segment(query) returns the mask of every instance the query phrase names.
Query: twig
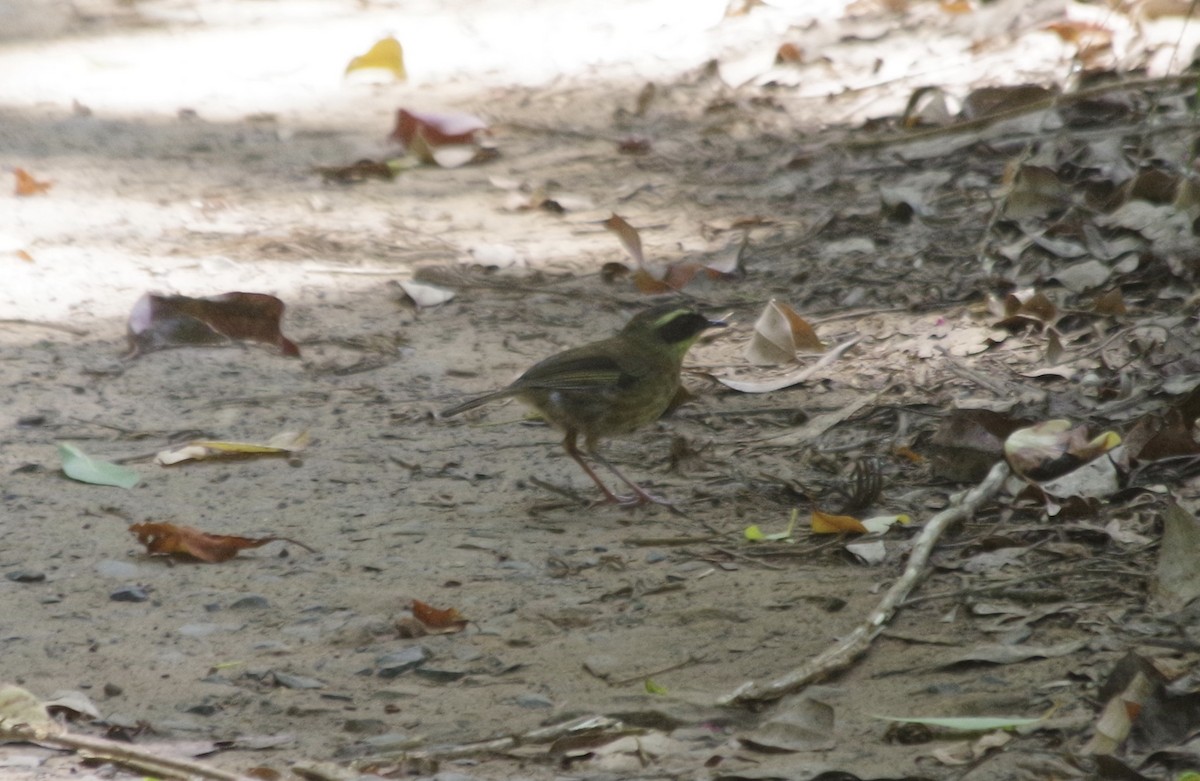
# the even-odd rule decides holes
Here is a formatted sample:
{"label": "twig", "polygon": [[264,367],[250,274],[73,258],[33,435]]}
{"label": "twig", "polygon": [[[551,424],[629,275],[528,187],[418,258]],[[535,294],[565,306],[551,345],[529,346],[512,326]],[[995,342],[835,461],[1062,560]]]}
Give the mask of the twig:
{"label": "twig", "polygon": [[1096,570],[1090,567],[1088,561],[1073,565],[1048,572],[1035,573],[1006,579],[1000,582],[980,587],[959,589],[954,591],[920,596],[905,601],[901,607],[908,607],[927,602],[983,595],[994,595],[1008,598],[1014,601],[1036,602],[1047,602],[1060,601],[1063,597],[1050,593],[1044,587],[1031,592],[1019,592],[1016,587],[1029,583],[1076,575],[1109,575],[1118,579],[1147,579],[1149,574],[1126,570]]}
{"label": "twig", "polygon": [[719,547],[713,549],[719,553],[728,556],[731,558],[744,560],[764,568],[774,570],[786,570],[784,567],[767,563],[767,562],[749,555],[738,552],[732,549]]}
{"label": "twig", "polygon": [[56,323],[17,318],[0,319],[0,325],[20,325],[38,328],[42,328],[64,332],[75,336],[84,337],[88,336],[89,332],[83,329],[77,328]]}
{"label": "twig", "polygon": [[673,665],[620,680],[612,681],[606,681],[609,686],[624,686],[645,681],[657,675],[681,669],[690,665],[707,661],[702,657],[690,654],[687,659]]}
{"label": "twig", "polygon": [[113,762],[151,775],[190,779],[201,778],[216,781],[252,781],[248,776],[221,770],[199,762],[157,755],[128,744],[103,738],[66,733],[56,734],[51,730],[39,729],[23,725],[0,729],[0,736],[52,745],[74,751],[85,756]]}
{"label": "twig", "polygon": [[995,465],[982,482],[962,495],[949,507],[930,519],[915,542],[904,572],[862,624],[857,627],[837,643],[799,667],[768,683],[759,685],[749,681],[719,700],[720,704],[750,707],[778,699],[799,690],[809,683],[846,667],[867,650],[874,639],[883,629],[901,604],[926,573],[926,565],[939,538],[953,524],[971,517],[982,505],[997,494],[1010,474],[1007,464],[1002,461]]}
{"label": "twig", "polygon": [[574,735],[587,735],[610,734],[616,737],[630,732],[630,728],[618,720],[603,716],[595,715],[584,717],[538,729],[523,734],[469,743],[435,746],[422,750],[409,750],[377,754],[358,764],[373,763],[385,758],[414,759],[449,759],[484,754],[493,754],[511,750],[523,745],[551,743],[561,738]]}
{"label": "twig", "polygon": [[725,534],[714,534],[716,535],[696,536],[664,537],[635,537],[625,538],[622,543],[629,546],[641,547],[678,546],[708,543],[717,541],[729,536]]}

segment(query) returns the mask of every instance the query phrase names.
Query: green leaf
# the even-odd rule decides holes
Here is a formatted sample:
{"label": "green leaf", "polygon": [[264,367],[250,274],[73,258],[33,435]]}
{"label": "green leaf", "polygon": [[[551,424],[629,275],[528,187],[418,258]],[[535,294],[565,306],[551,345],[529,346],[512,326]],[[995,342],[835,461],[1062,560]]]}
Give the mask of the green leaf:
{"label": "green leaf", "polygon": [[650,694],[661,695],[667,694],[667,688],[658,684],[648,677],[644,684],[646,692]]}
{"label": "green leaf", "polygon": [[940,717],[929,718],[877,716],[875,718],[891,721],[928,725],[963,731],[980,732],[1001,729],[1010,729],[1038,724],[1042,719],[1038,718],[1004,717]]}
{"label": "green leaf", "polygon": [[66,443],[58,443],[58,449],[62,464],[63,471],[69,478],[90,484],[114,486],[129,489],[139,483],[140,477],[136,471],[110,462],[93,459],[73,445]]}

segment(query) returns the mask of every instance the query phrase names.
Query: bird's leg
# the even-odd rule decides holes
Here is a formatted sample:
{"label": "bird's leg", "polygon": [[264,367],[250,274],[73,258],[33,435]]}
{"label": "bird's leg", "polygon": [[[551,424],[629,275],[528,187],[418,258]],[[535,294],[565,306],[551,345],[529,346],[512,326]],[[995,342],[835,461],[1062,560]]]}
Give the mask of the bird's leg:
{"label": "bird's leg", "polygon": [[563,446],[568,454],[586,473],[603,493],[607,502],[617,504],[627,504],[629,498],[615,496],[587,463],[578,449],[577,440],[578,433],[574,431],[568,431],[563,442]]}
{"label": "bird's leg", "polygon": [[588,450],[591,457],[604,466],[623,482],[633,490],[634,494],[630,496],[616,497],[617,501],[624,506],[634,506],[649,503],[657,504],[668,507],[673,507],[672,503],[665,499],[650,493],[625,476],[611,463],[593,448]]}

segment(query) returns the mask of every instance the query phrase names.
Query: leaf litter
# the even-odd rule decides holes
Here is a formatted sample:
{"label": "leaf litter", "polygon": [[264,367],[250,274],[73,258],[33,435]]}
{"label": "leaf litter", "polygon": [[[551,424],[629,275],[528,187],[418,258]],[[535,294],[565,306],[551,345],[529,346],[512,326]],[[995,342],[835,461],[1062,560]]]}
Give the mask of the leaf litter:
{"label": "leaf litter", "polygon": [[[113,409],[83,397],[50,413],[18,400],[22,437],[130,416],[142,428],[218,428],[214,419],[261,415],[292,431],[318,424],[328,465],[243,461],[168,472],[171,487],[142,486],[112,514],[178,512],[181,501],[226,520],[244,509],[314,533],[334,559],[303,562],[256,559],[266,573],[306,596],[267,580],[205,581],[204,588],[268,590],[294,620],[259,647],[234,639],[223,654],[279,653],[302,682],[320,665],[324,695],[375,710],[385,728],[428,733],[411,760],[482,756],[493,770],[517,746],[578,771],[695,770],[715,757],[729,778],[756,764],[786,772],[765,753],[749,759],[727,726],[691,714],[668,723],[605,699],[613,680],[643,691],[652,673],[660,702],[728,701],[769,707],[750,729],[787,722],[800,682],[841,670],[817,740],[829,765],[869,776],[926,761],[864,725],[863,713],[909,709],[953,719],[935,684],[961,680],[986,690],[990,682],[911,664],[921,649],[872,647],[877,630],[891,621],[954,631],[960,665],[1004,664],[995,692],[1016,693],[1020,715],[1040,717],[1053,697],[1096,727],[1055,726],[1059,759],[1098,754],[1158,771],[1170,751],[1185,759],[1194,648],[1175,642],[1195,593],[1181,560],[1153,548],[1160,536],[1191,552],[1196,413],[1184,378],[1198,373],[1195,326],[1179,308],[1191,300],[1195,209],[1186,168],[1162,162],[1189,159],[1189,84],[1170,78],[993,87],[947,83],[941,111],[905,117],[906,80],[891,83],[893,111],[869,122],[854,98],[880,77],[837,43],[820,59],[780,51],[807,52],[798,26],[757,52],[629,96],[632,113],[530,112],[550,133],[506,129],[504,159],[522,159],[621,218],[634,284],[602,284],[612,238],[541,205],[506,215],[525,224],[505,231],[503,195],[473,211],[452,190],[486,198],[475,179],[433,154],[441,137],[473,150],[432,121],[406,142],[438,179],[403,185],[448,204],[445,216],[396,204],[390,227],[424,254],[438,231],[460,263],[442,291],[414,289],[418,309],[397,314],[389,297],[349,291],[337,306],[288,297],[307,336],[342,327],[406,332],[402,376],[364,375],[364,384],[322,384],[292,367],[266,367],[239,351],[207,356],[196,345],[246,337],[217,328],[194,342],[148,337],[150,346],[177,346],[157,373],[146,363],[95,375]],[[622,521],[576,503],[568,486],[556,507],[529,509],[564,477],[511,426],[470,432],[469,442],[453,442],[428,419],[429,400],[527,366],[538,355],[618,327],[623,316],[675,290],[736,316],[737,330],[692,352],[686,381],[695,396],[661,423],[701,457],[653,478],[684,496],[683,517],[641,516],[638,526],[668,526],[687,542],[642,554],[620,547]],[[912,516],[913,527],[889,529],[872,558],[891,578],[867,577],[841,547],[742,541],[746,528],[787,529],[787,518],[834,507],[848,466],[864,455],[881,460],[879,487],[858,492],[870,517]],[[474,620],[457,633],[421,637],[434,664],[395,689],[330,650],[395,650],[394,605],[438,585]],[[754,371],[743,355],[756,317],[772,298],[806,315],[834,359],[726,391],[710,381]],[[1101,20],[1048,19],[1006,39],[974,39],[970,51],[1040,51],[1048,35],[1090,67],[1153,61],[1160,49],[1144,38],[1119,51],[1108,29],[1126,18],[1118,11]],[[805,111],[803,88],[820,66],[843,93],[841,126],[813,132],[798,149],[791,111]],[[1102,503],[1028,497],[1029,481],[1070,477],[1087,460],[1117,470]],[[734,221],[727,204],[774,219],[701,261],[684,251],[711,224]],[[998,646],[972,607],[984,596],[1016,613],[1049,597],[1074,609],[1034,613]],[[322,713],[303,750],[333,756],[335,744],[367,753],[369,742],[332,738],[317,694],[273,723],[294,728]],[[1008,454],[1027,481],[995,480],[1009,436],[1047,419],[1072,423]],[[363,223],[345,226],[312,211],[336,241],[329,262],[359,263]],[[851,41],[872,22],[899,43],[895,22],[847,14],[822,22]],[[207,710],[225,725],[261,720],[234,691]],[[949,5],[911,3],[893,12],[921,16],[924,29],[951,28]],[[617,460],[663,465],[649,438],[621,443]],[[1102,680],[1135,644],[1144,654],[1133,680]],[[470,731],[418,706],[429,701],[452,713],[481,712]],[[615,673],[593,683],[580,667],[603,649]],[[165,724],[176,709],[143,687],[144,708]],[[785,752],[814,744],[790,727],[771,741]],[[654,140],[635,156],[620,155],[612,141],[637,135]],[[75,557],[115,531],[90,522]],[[221,239],[220,251],[250,261],[257,245]],[[910,577],[901,563],[914,547],[933,564]],[[772,328],[779,362],[793,363],[797,347]],[[163,605],[157,618],[195,621],[184,605]],[[654,225],[653,261],[642,258],[640,235]],[[92,371],[68,343],[47,348]],[[836,615],[812,607],[826,596],[847,603]],[[902,584],[871,611],[880,582]],[[1178,127],[1145,132],[1159,116],[1178,118]],[[212,236],[192,236],[194,254],[212,250]],[[455,235],[471,219],[488,226],[480,235]],[[23,492],[39,473],[15,464]],[[46,496],[82,516],[96,508]],[[505,247],[505,263],[470,247]],[[972,761],[1003,761],[978,743]],[[567,719],[566,704],[600,715]],[[962,758],[943,751],[938,775]],[[19,458],[44,461],[22,439]],[[889,74],[897,48],[873,66]],[[491,665],[501,649],[521,662]],[[261,341],[293,346],[276,330]],[[1000,426],[980,413],[1002,407]],[[843,636],[847,654],[826,653]],[[1185,732],[1153,728],[1175,720]]]}

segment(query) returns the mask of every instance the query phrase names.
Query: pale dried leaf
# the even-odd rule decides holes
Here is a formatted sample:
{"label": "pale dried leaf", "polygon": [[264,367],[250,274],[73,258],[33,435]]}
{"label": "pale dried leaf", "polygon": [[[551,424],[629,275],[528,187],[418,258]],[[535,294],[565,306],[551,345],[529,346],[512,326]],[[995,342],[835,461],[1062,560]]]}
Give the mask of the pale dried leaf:
{"label": "pale dried leaf", "polygon": [[1153,590],[1156,600],[1168,610],[1173,611],[1181,609],[1190,602],[1200,596],[1200,569],[1195,565],[1200,559],[1200,524],[1194,515],[1186,511],[1176,503],[1171,503],[1163,513],[1163,537],[1153,584]]}
{"label": "pale dried leaf", "polygon": [[776,365],[795,361],[797,350],[822,351],[823,346],[810,325],[787,304],[772,299],[766,306],[755,324],[751,340],[745,349],[746,360],[756,365]]}
{"label": "pale dried leaf", "polygon": [[451,300],[456,296],[455,291],[429,284],[410,280],[400,280],[399,286],[418,308],[428,308],[438,306]]}
{"label": "pale dried leaf", "polygon": [[25,689],[11,684],[2,684],[0,688],[0,736],[10,732],[28,729],[37,734],[61,734],[65,728],[51,718],[44,705],[31,693]]}

